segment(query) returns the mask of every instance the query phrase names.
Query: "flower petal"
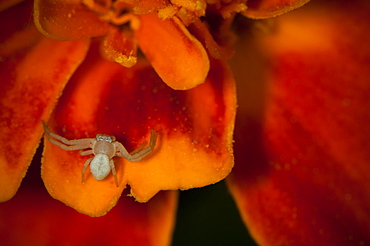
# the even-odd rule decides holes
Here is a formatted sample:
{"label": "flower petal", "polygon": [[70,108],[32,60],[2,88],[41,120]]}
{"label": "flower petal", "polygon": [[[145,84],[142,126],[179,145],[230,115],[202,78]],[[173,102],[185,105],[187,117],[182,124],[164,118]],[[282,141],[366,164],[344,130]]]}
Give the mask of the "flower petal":
{"label": "flower petal", "polygon": [[120,0],[122,1],[117,1],[113,4],[117,7],[121,5],[125,7],[128,7],[132,8],[133,13],[137,15],[141,15],[146,14],[153,13],[170,5],[170,2],[167,0],[139,0],[141,1],[133,0]]}
{"label": "flower petal", "polygon": [[24,0],[2,0],[0,3],[0,11],[6,10],[7,9],[23,1]]}
{"label": "flower petal", "polygon": [[110,25],[106,22],[100,20],[97,14],[89,9],[86,5],[82,4],[80,0],[71,0],[67,1],[63,0],[35,0],[34,7],[34,19],[36,26],[41,33],[50,38],[58,40],[75,40],[93,37],[101,36],[107,33],[110,29]]}
{"label": "flower petal", "polygon": [[140,47],[158,74],[165,83],[173,89],[182,90],[186,90],[194,87],[204,82],[209,70],[209,61],[207,53],[201,43],[193,36],[189,32],[181,21],[176,16],[171,19],[162,20],[155,14],[140,16],[140,25],[136,33]]}
{"label": "flower petal", "polygon": [[[161,245],[170,245],[177,207],[177,192],[161,192],[147,204],[141,204],[128,197],[121,198],[117,207],[104,217],[93,218],[80,214],[61,203],[51,198],[47,193],[40,179],[31,180],[28,174],[24,184],[14,198],[10,201],[0,204],[0,237],[3,245],[29,245],[31,241],[33,245],[128,245],[150,245],[154,246]],[[34,176],[39,177],[39,170],[34,161],[30,169]]]}
{"label": "flower petal", "polygon": [[260,19],[269,18],[284,14],[288,12],[298,8],[309,2],[311,0],[248,0],[246,4],[247,4],[247,8],[242,14],[250,18]]}
{"label": "flower petal", "polygon": [[231,32],[231,27],[232,18],[226,20],[222,26],[216,36],[221,36],[220,33],[222,33],[223,39],[223,44],[222,46],[217,43],[211,33],[206,22],[203,22],[199,20],[196,21],[189,26],[189,29],[194,36],[205,46],[210,56],[216,59],[221,59],[226,60],[230,59],[233,55],[234,51],[232,43],[234,43],[234,38]]}
{"label": "flower petal", "polygon": [[89,44],[88,40],[73,42],[59,42],[43,37],[29,21],[32,6],[28,3],[23,3],[0,13],[0,25],[4,28],[0,35],[1,46],[0,51],[1,62],[0,71],[0,99],[0,201],[5,201],[13,197],[20,185],[39,143],[42,133],[41,119],[48,118],[55,103],[68,79],[76,68],[85,57]]}
{"label": "flower petal", "polygon": [[[264,46],[264,51],[255,55],[267,54],[267,60],[254,59],[254,63],[262,65],[253,69],[256,84],[269,86],[264,116],[256,114],[240,101],[240,113],[237,120],[235,153],[236,165],[231,177],[228,181],[243,217],[252,234],[260,245],[363,245],[370,240],[369,234],[370,228],[370,191],[369,187],[370,173],[369,130],[370,86],[369,82],[370,42],[368,13],[370,9],[369,3],[362,1],[351,2],[343,1],[319,1],[315,4],[279,18],[273,35],[256,38],[255,42]],[[240,85],[240,98],[247,98],[246,86]],[[240,70],[245,71],[246,64],[240,64]],[[256,47],[246,43],[252,52]],[[252,80],[250,75],[249,80],[245,79],[245,84]],[[246,49],[240,56],[248,54]],[[261,67],[266,64],[270,64],[268,68]]]}
{"label": "flower petal", "polygon": [[175,91],[164,84],[145,60],[140,60],[137,65],[129,69],[123,67],[116,63],[101,59],[95,46],[91,51],[85,62],[74,75],[60,101],[52,119],[49,123],[52,131],[69,139],[92,137],[99,133],[114,135],[130,152],[143,143],[148,141],[151,129],[158,131],[158,137],[154,152],[140,162],[132,163],[120,158],[114,158],[119,184],[118,189],[111,174],[102,181],[96,181],[87,170],[85,177],[85,184],[81,184],[81,173],[84,162],[88,157],[81,157],[77,151],[71,152],[63,150],[46,141],[43,168],[43,179],[50,195],[83,213],[93,216],[103,215],[116,203],[127,183],[131,186],[131,193],[139,202],[146,202],[161,190],[173,190],[199,187],[214,183],[226,177],[233,165],[232,146],[232,136],[235,112],[235,95],[233,79],[225,64],[215,61],[206,82],[201,86],[189,91]]}
{"label": "flower petal", "polygon": [[137,60],[136,49],[137,51],[136,41],[131,30],[127,29],[120,31],[116,29],[112,29],[109,33],[104,39],[102,43],[102,50],[106,57],[111,60],[116,62],[126,67],[131,67],[136,64]]}

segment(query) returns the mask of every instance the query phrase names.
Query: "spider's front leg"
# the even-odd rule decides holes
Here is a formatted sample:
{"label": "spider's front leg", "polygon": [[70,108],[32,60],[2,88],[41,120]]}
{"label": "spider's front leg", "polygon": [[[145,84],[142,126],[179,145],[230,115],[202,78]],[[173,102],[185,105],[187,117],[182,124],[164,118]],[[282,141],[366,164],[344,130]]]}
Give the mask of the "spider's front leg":
{"label": "spider's front leg", "polygon": [[48,127],[44,121],[42,121],[42,122],[44,129],[45,136],[47,137],[50,142],[63,149],[66,150],[70,151],[75,150],[81,150],[89,148],[95,139],[93,138],[89,138],[73,140],[69,140],[61,136],[50,131],[49,127]]}
{"label": "spider's front leg", "polygon": [[142,145],[137,149],[131,152],[133,154],[130,154],[122,144],[118,142],[115,143],[116,147],[117,148],[119,152],[116,153],[117,156],[126,158],[128,160],[131,162],[136,162],[140,161],[148,155],[153,151],[156,143],[157,133],[157,132],[152,129],[151,132],[151,138],[149,144],[149,146],[143,149],[142,150]]}

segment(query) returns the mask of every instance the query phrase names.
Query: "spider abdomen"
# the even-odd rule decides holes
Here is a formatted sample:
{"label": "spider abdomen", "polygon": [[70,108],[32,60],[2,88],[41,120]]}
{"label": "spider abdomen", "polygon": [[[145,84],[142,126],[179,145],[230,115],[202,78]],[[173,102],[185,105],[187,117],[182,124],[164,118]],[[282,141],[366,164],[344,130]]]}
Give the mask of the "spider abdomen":
{"label": "spider abdomen", "polygon": [[105,154],[96,154],[92,161],[91,160],[90,168],[91,172],[96,180],[102,180],[106,178],[111,171],[111,168],[109,163],[110,161],[109,157]]}

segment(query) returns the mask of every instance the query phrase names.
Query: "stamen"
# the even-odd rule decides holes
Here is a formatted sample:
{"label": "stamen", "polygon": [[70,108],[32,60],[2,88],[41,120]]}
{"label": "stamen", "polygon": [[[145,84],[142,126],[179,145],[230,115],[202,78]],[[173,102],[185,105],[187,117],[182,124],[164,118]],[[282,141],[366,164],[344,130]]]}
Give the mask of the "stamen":
{"label": "stamen", "polygon": [[[95,2],[95,0],[82,0],[82,3],[86,5],[89,9],[95,12],[100,15],[104,15],[108,13],[112,5],[110,0],[104,0],[98,3]],[[103,2],[105,3],[102,3]]]}
{"label": "stamen", "polygon": [[122,25],[129,22],[133,19],[134,19],[134,15],[126,11],[122,6],[115,4],[114,4],[109,0],[102,0],[97,2],[96,0],[82,0],[83,5],[84,4],[91,10],[98,14],[100,19],[104,21],[109,22],[115,25]]}
{"label": "stamen", "polygon": [[133,19],[134,19],[134,15],[131,13],[125,13],[127,14],[123,14],[119,16],[120,15],[115,15],[111,17],[110,22],[113,24],[117,25],[121,25],[129,22]]}

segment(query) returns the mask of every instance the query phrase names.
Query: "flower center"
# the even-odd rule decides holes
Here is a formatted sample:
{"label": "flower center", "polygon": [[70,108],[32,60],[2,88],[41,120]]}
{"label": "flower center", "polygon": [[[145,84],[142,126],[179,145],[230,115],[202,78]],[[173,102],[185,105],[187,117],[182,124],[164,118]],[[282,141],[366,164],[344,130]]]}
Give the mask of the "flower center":
{"label": "flower center", "polygon": [[87,6],[90,10],[94,12],[98,15],[100,19],[104,21],[109,22],[115,25],[122,25],[127,23],[132,20],[134,16],[130,11],[130,10],[129,6],[121,1],[101,0],[82,0],[82,3]]}

